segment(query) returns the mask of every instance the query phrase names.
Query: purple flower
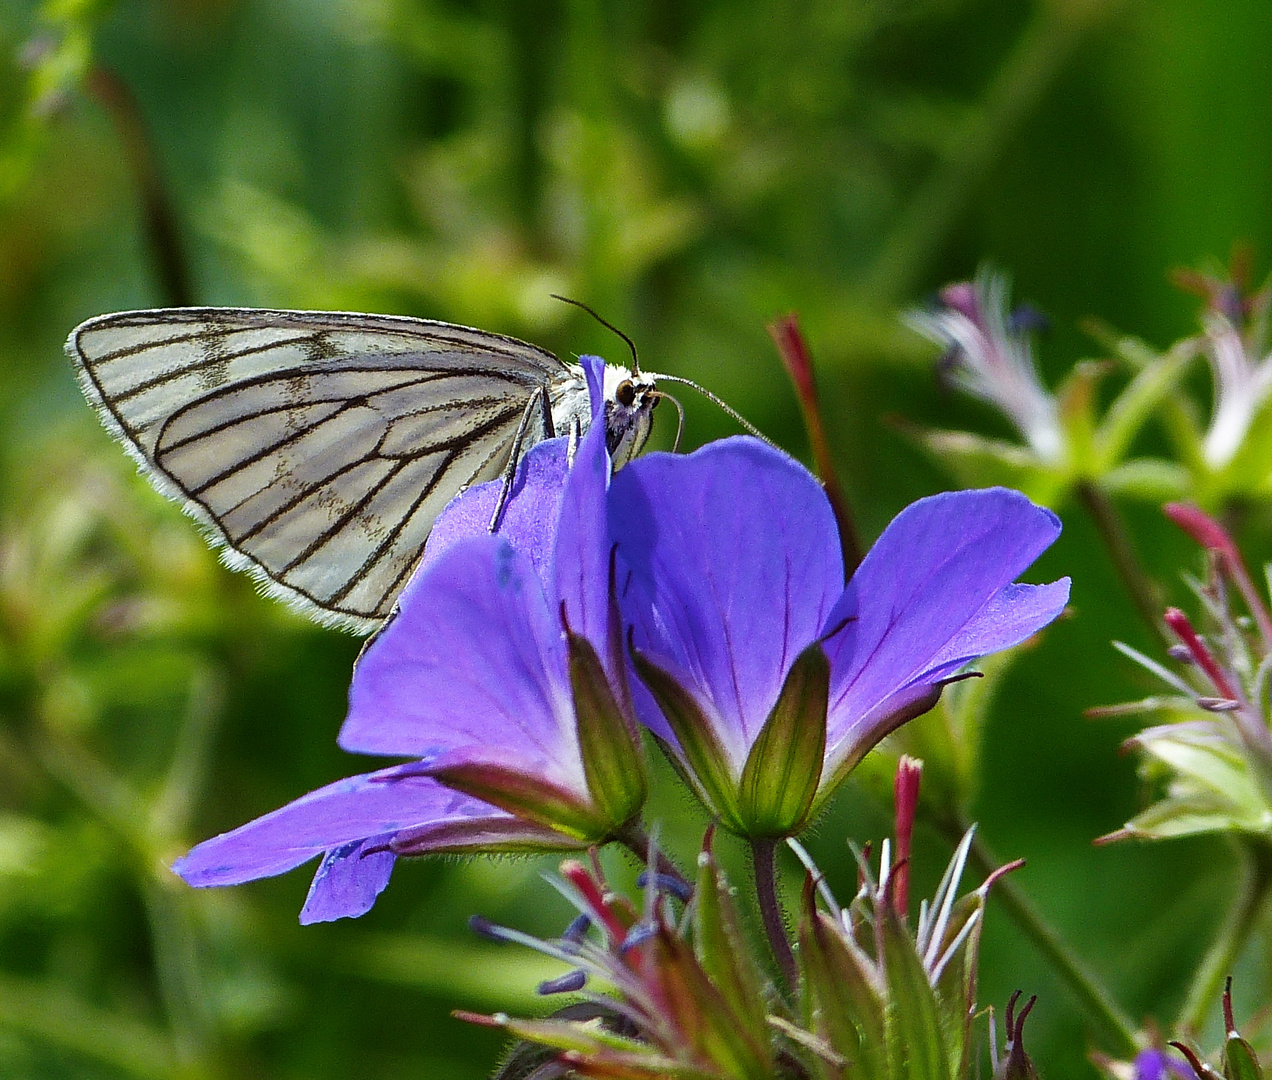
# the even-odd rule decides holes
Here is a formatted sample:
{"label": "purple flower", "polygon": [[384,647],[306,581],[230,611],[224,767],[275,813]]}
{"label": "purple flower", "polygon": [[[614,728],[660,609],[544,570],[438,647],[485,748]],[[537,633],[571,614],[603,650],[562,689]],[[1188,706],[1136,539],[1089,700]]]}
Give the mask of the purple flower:
{"label": "purple flower", "polygon": [[[416,759],[408,764],[342,780],[191,850],[173,869],[193,886],[227,885],[284,872],[316,856],[324,856],[300,920],[308,923],[364,913],[387,884],[395,855],[445,851],[579,848],[608,839],[639,812],[646,788],[633,717],[623,686],[616,613],[611,604],[611,549],[604,507],[609,468],[603,424],[596,424],[580,444],[571,468],[565,439],[542,444],[526,455],[496,536],[487,532],[501,483],[481,484],[456,500],[435,527],[420,569],[402,595],[399,612],[366,650],[355,670],[340,746],[354,752]],[[599,365],[584,357],[595,408],[599,402]]]}
{"label": "purple flower", "polygon": [[918,501],[897,515],[845,587],[835,521],[825,495],[812,475],[794,460],[748,437],[714,443],[687,457],[650,454],[615,475],[609,494],[610,527],[620,546],[620,602],[641,684],[632,686],[637,714],[681,764],[708,805],[732,830],[751,835],[786,835],[799,830],[869,749],[897,726],[933,706],[944,684],[974,658],[1017,644],[1055,618],[1068,600],[1068,578],[1041,586],[1012,583],[1060,533],[1059,519],[1015,491],[994,489],[946,493]]}

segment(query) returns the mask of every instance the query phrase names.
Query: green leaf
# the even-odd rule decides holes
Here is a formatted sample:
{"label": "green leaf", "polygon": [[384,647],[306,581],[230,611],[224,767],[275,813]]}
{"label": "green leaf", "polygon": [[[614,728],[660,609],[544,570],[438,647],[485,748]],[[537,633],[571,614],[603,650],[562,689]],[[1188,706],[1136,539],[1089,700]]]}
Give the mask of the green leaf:
{"label": "green leaf", "polygon": [[697,1055],[715,1064],[721,1076],[736,1077],[740,1080],[772,1080],[776,1073],[771,1059],[766,1023],[751,1029],[732,1009],[724,994],[710,980],[683,938],[663,928],[647,946],[649,962],[645,976],[647,983],[656,983],[651,992],[684,1041],[693,1047]]}
{"label": "green leaf", "polygon": [[739,813],[748,836],[780,837],[794,834],[803,825],[819,786],[825,752],[830,665],[819,643],[814,643],[799,654],[787,675],[777,701],[750,750],[739,786]]}

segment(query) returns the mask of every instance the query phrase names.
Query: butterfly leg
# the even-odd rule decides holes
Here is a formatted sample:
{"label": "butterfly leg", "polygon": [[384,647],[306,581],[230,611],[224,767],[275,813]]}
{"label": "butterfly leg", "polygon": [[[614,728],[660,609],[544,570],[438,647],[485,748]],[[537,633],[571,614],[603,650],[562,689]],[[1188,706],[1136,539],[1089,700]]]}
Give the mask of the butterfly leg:
{"label": "butterfly leg", "polygon": [[[542,387],[535,389],[524,410],[512,442],[508,463],[505,469],[500,493],[489,526],[489,532],[494,533],[497,529],[511,492],[520,458],[525,435],[536,410],[542,408],[547,396]],[[547,430],[552,431],[550,415]]]}

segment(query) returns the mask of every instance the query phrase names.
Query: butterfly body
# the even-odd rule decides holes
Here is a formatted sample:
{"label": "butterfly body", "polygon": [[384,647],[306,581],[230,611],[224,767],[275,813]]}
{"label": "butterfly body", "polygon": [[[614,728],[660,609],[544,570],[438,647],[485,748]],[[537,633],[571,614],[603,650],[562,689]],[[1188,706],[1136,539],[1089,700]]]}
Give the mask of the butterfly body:
{"label": "butterfly body", "polygon": [[[160,490],[181,502],[224,548],[227,563],[252,572],[270,593],[294,602],[321,621],[369,632],[387,617],[417,562],[432,523],[447,503],[467,485],[504,476],[512,456],[555,434],[584,432],[592,416],[582,368],[517,339],[451,324],[393,316],[244,309],[188,308],[117,313],[88,320],[71,333],[67,346],[88,400]],[[651,378],[616,367],[606,369],[606,424],[616,467],[638,453],[648,436],[657,398]]]}

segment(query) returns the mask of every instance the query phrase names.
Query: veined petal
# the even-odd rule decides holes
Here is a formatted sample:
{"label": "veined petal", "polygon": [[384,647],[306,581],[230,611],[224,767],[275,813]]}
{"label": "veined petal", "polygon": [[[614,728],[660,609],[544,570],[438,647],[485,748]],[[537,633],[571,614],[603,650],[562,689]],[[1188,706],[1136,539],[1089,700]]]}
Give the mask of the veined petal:
{"label": "veined petal", "polygon": [[[619,596],[625,621],[635,625],[635,645],[662,669],[684,673],[690,690],[719,729],[717,733],[740,774],[749,746],[763,726],[795,657],[819,635],[842,588],[842,558],[832,511],[817,481],[798,462],[752,438],[738,436],[711,444],[686,457],[650,453],[614,475],[609,496],[610,527],[619,544],[619,557],[634,581]],[[645,722],[662,733],[667,729],[659,718],[650,716]],[[638,709],[648,710],[651,699],[638,693]]]}
{"label": "veined petal", "polygon": [[[522,455],[496,532],[529,557],[541,579],[547,583],[568,469],[569,433],[561,432],[559,437],[536,444]],[[421,562],[421,569],[432,563],[459,540],[487,534],[506,481],[502,477],[474,486],[453,499],[434,523]],[[588,383],[592,417],[604,416],[603,386],[605,363],[600,357],[579,357]]]}
{"label": "veined petal", "polygon": [[402,596],[399,614],[368,648],[356,667],[350,690],[350,709],[338,742],[352,752],[431,758],[452,751],[498,747],[503,757],[515,756],[526,770],[578,791],[587,791],[575,736],[565,647],[557,613],[551,609],[529,560],[498,536],[483,536],[458,543],[415,577]]}
{"label": "veined petal", "polygon": [[319,789],[238,828],[202,842],[174,864],[173,870],[189,884],[198,887],[236,884],[285,872],[323,853],[371,838],[426,824],[458,823],[477,818],[510,816],[489,805],[453,791],[429,778],[410,774],[408,767],[396,767],[349,777]]}
{"label": "veined petal", "polygon": [[349,843],[326,853],[313,880],[299,919],[302,925],[360,916],[370,910],[379,894],[387,887],[396,857],[384,847],[395,834],[387,833],[361,841]]}
{"label": "veined petal", "polygon": [[860,724],[895,694],[946,677],[971,658],[1018,643],[1057,616],[1069,594],[1067,579],[1037,588],[1011,584],[1060,533],[1060,520],[1016,491],[996,488],[943,494],[917,501],[897,516],[869,552],[827,621],[827,630],[845,624],[825,645],[832,665],[828,759],[843,757],[845,741],[855,742]]}
{"label": "veined petal", "polygon": [[[567,470],[568,439],[558,438],[535,445],[523,456],[499,523],[498,534],[529,557],[541,581],[548,581],[548,568],[556,537],[557,522]],[[437,519],[430,533],[417,575],[422,572],[459,541],[489,534],[489,527],[505,484],[501,477],[471,488],[454,499]]]}

